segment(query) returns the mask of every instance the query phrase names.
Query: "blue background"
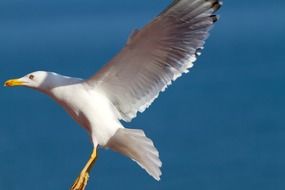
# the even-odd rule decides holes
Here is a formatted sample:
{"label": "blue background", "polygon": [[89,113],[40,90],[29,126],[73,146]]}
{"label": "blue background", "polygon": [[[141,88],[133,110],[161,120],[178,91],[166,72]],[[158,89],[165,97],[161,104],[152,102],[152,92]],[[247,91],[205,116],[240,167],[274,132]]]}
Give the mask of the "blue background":
{"label": "blue background", "polygon": [[[163,172],[162,181],[158,183],[150,177],[133,162],[119,154],[101,149],[97,164],[91,176],[88,189],[128,189],[143,190],[147,189],[164,190],[181,189],[210,190],[266,190],[270,189],[281,190],[285,189],[285,90],[284,86],[285,78],[285,45],[285,2],[280,0],[245,0],[241,1],[225,1],[222,9],[219,13],[221,18],[212,32],[203,53],[190,73],[181,78],[163,94],[144,114],[140,115],[126,127],[143,128],[154,141],[160,152],[163,163]],[[51,0],[47,1],[29,0],[0,0],[0,81],[21,76],[35,70],[48,70],[72,76],[87,78],[93,74],[123,47],[130,32],[135,28],[143,26],[162,10],[171,1],[167,0],[160,1],[152,0],[137,1],[127,0],[118,1],[90,0]],[[82,168],[92,149],[91,141],[83,130],[55,103],[46,96],[24,88],[9,89],[0,87],[1,118],[0,135],[0,188],[9,190],[24,189],[46,190],[55,189],[68,189]]]}

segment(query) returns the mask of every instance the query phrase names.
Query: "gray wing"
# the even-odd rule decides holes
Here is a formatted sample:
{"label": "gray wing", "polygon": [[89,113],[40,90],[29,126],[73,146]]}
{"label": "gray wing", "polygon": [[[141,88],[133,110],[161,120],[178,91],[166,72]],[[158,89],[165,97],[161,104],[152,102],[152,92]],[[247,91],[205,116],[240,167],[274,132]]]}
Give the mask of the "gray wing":
{"label": "gray wing", "polygon": [[128,41],[126,45],[119,54],[115,57],[94,76],[87,81],[88,84],[101,90],[112,102],[118,111],[120,118],[126,121],[130,121],[136,116],[137,112],[143,112],[158,96],[161,91],[162,91],[183,73],[187,73],[188,69],[192,67],[194,62],[202,49],[211,27],[218,19],[214,14],[221,6],[221,2],[217,0],[175,0],[172,4],[149,24],[139,31],[135,31]]}

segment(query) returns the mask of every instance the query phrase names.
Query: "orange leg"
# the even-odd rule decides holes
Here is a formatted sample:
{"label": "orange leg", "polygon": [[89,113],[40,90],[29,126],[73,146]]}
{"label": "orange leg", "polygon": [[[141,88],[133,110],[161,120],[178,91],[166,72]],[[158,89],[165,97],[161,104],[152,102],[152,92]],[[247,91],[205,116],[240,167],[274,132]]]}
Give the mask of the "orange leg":
{"label": "orange leg", "polygon": [[93,166],[94,165],[97,158],[97,148],[94,148],[92,153],[90,157],[85,166],[81,172],[79,176],[75,181],[72,187],[71,186],[71,190],[84,190],[86,188],[89,177],[89,174]]}

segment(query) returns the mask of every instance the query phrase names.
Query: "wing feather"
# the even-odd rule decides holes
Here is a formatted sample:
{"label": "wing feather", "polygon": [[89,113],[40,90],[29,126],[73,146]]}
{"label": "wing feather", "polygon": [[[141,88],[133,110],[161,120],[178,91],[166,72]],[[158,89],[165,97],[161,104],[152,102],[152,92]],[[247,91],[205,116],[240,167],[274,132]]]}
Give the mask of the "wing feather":
{"label": "wing feather", "polygon": [[221,7],[221,2],[217,0],[174,0],[172,4],[149,24],[140,30],[136,30],[120,53],[104,67],[94,76],[87,81],[88,84],[102,91],[112,102],[120,114],[120,118],[126,121],[131,121],[137,114],[137,112],[142,112],[151,105],[151,104],[158,96],[160,92],[165,90],[167,86],[191,68],[197,57],[202,49],[211,27],[218,18],[213,14]]}

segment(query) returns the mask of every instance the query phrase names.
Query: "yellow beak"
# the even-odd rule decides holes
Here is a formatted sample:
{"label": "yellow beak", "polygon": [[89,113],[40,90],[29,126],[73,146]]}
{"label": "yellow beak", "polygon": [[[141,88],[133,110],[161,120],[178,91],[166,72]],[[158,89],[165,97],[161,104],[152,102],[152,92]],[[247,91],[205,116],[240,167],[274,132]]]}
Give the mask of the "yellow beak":
{"label": "yellow beak", "polygon": [[23,82],[18,79],[12,79],[7,81],[4,83],[5,88],[6,87],[10,87],[21,86],[25,83]]}

